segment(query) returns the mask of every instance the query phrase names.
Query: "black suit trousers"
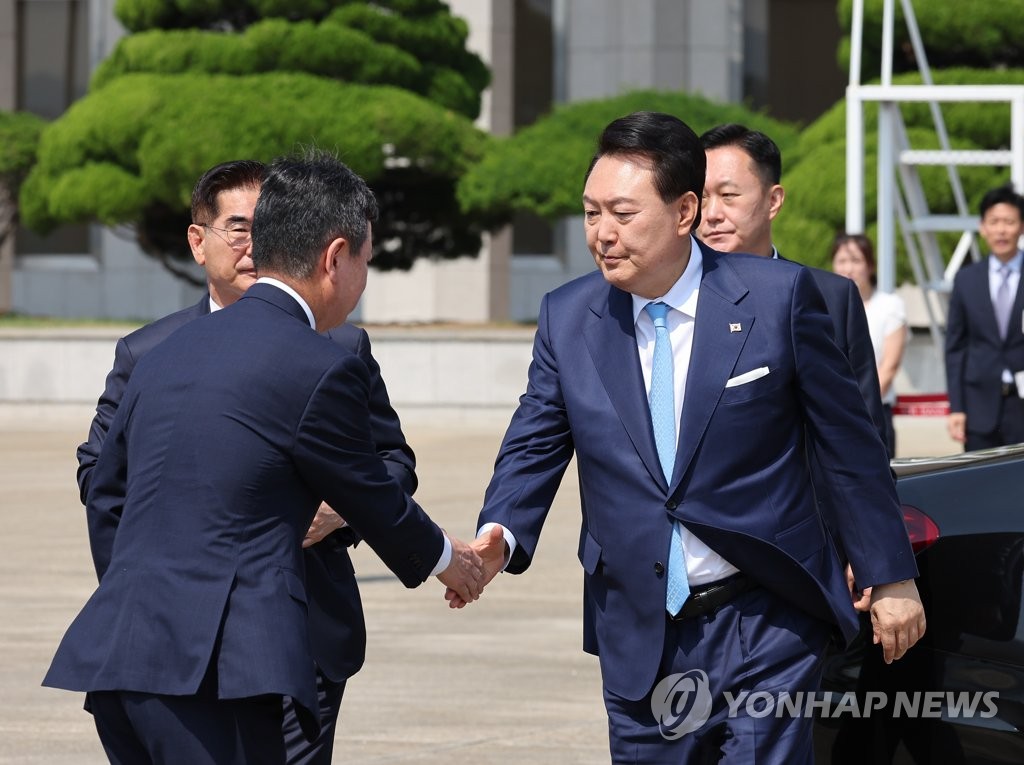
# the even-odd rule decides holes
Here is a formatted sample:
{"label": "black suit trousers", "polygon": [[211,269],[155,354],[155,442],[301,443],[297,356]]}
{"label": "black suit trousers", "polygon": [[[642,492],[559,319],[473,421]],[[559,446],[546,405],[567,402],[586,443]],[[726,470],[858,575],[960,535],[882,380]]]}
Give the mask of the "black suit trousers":
{"label": "black suit trousers", "polygon": [[221,700],[205,695],[176,696],[124,691],[91,692],[89,698],[98,734],[109,761],[114,765],[263,765],[285,765],[285,752],[281,729],[283,709],[280,696],[272,695],[233,700]]}
{"label": "black suit trousers", "polygon": [[321,721],[321,730],[319,736],[312,742],[306,738],[301,728],[292,700],[288,697],[284,697],[284,719],[283,728],[287,765],[331,765],[332,761],[334,740],[340,708],[346,681],[332,682],[317,668],[317,692]]}

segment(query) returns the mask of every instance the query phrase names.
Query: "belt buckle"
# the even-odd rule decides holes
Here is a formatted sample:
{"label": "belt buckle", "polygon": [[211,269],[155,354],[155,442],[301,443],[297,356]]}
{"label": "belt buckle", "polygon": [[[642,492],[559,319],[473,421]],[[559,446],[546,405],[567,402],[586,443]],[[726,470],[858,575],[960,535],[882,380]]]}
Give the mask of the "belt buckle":
{"label": "belt buckle", "polygon": [[671,619],[678,621],[702,615],[710,608],[707,602],[711,593],[717,591],[719,587],[712,586],[712,587],[691,593],[683,605],[678,614],[674,615]]}
{"label": "belt buckle", "polygon": [[691,595],[693,602],[698,614],[702,613],[706,607],[705,602],[710,591],[706,589]]}

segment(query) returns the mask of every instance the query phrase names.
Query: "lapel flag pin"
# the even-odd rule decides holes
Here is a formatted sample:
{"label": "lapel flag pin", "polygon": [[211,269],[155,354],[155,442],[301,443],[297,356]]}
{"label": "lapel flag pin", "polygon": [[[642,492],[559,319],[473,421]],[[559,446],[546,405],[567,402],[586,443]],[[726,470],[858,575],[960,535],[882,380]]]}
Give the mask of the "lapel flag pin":
{"label": "lapel flag pin", "polygon": [[742,328],[741,323],[729,323],[729,329],[731,333],[741,332]]}

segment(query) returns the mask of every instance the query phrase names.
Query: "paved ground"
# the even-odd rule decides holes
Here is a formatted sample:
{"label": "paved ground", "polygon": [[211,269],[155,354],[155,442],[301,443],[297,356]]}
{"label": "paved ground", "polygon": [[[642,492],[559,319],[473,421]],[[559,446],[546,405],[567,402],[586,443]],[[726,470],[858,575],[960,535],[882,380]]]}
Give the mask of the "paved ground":
{"label": "paved ground", "polygon": [[[367,666],[349,684],[336,746],[338,761],[351,765],[397,763],[497,765],[516,761],[563,765],[607,762],[606,733],[596,660],[581,653],[581,572],[575,556],[579,512],[575,471],[569,468],[532,570],[522,577],[500,577],[477,604],[455,613],[445,607],[440,586],[434,580],[413,591],[404,590],[363,545],[354,553],[368,622],[369,640]],[[92,412],[88,407],[0,407],[0,638],[0,764],[97,765],[106,762],[79,695],[38,686],[63,630],[92,591],[94,583],[75,480],[75,448],[85,435]],[[443,526],[456,535],[470,535],[506,418],[493,416],[447,424],[406,416],[406,430],[420,460],[420,502]],[[946,454],[959,450],[947,440],[939,421],[916,417],[898,423],[901,456]]]}

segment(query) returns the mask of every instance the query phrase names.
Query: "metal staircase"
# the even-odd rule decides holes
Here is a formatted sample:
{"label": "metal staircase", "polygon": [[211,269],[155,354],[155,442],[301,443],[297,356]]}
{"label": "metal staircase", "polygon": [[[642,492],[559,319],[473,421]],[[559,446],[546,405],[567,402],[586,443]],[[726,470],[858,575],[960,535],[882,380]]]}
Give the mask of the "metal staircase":
{"label": "metal staircase", "polygon": [[[934,85],[911,0],[899,0],[922,80],[920,85],[892,85],[892,74],[895,0],[884,0],[880,85],[860,84],[863,34],[863,0],[854,0],[851,30],[850,76],[847,91],[847,146],[846,231],[864,232],[864,104],[878,103],[877,232],[878,289],[890,292],[895,288],[896,237],[901,235],[916,283],[921,290],[937,355],[942,360],[946,308],[953,277],[968,255],[977,260],[980,256],[976,235],[979,220],[976,211],[968,210],[958,167],[984,165],[1010,167],[1012,184],[1020,191],[1024,189],[1024,85]],[[950,102],[1009,102],[1011,117],[1007,132],[1010,150],[986,151],[960,151],[952,149],[940,104]],[[911,147],[900,106],[912,102],[928,103],[940,150],[922,150]],[[956,208],[956,214],[936,214],[929,210],[918,168],[927,165],[945,167]],[[936,235],[943,232],[961,232],[960,240],[947,262]]]}

